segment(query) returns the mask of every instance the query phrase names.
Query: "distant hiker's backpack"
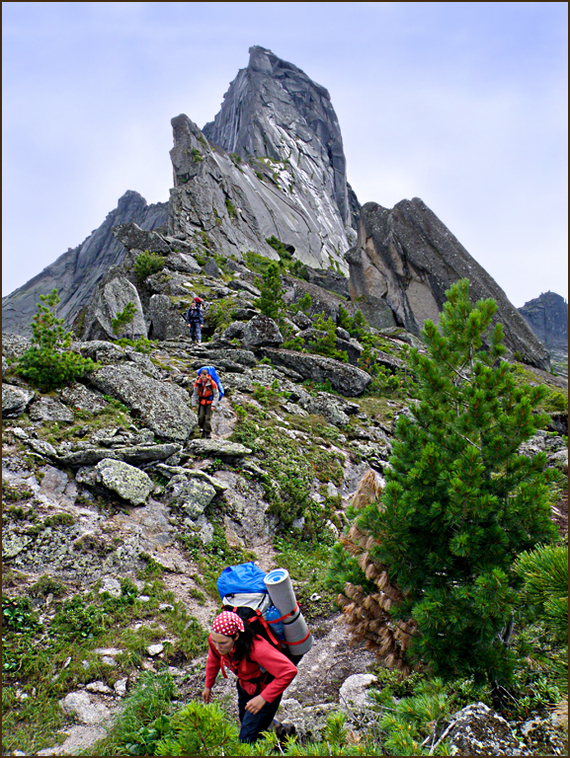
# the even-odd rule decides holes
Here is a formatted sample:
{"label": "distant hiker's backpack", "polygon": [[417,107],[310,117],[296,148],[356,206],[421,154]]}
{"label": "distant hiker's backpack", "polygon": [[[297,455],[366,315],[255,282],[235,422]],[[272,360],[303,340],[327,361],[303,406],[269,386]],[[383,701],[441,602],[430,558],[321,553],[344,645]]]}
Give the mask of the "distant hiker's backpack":
{"label": "distant hiker's backpack", "polygon": [[198,371],[198,376],[200,376],[200,372],[205,369],[207,370],[211,378],[216,382],[219,392],[219,400],[221,400],[225,393],[220,379],[214,366],[202,366]]}
{"label": "distant hiker's backpack", "polygon": [[296,619],[301,614],[297,606],[293,612],[282,615],[272,603],[268,590],[265,584],[266,574],[252,562],[225,568],[218,579],[217,586],[222,602],[223,609],[237,613],[246,623],[250,624],[252,631],[265,639],[295,664],[299,662],[306,651],[299,653],[288,643],[279,632],[283,627],[283,623],[290,619]]}

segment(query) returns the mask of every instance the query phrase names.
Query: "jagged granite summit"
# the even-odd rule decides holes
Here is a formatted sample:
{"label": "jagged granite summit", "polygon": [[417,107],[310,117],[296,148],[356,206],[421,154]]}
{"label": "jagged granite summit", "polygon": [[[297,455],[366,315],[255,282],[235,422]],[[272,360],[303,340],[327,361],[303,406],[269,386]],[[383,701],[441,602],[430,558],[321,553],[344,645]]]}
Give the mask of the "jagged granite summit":
{"label": "jagged granite summit", "polygon": [[57,315],[70,323],[94,292],[96,285],[113,265],[121,263],[126,254],[126,249],[111,232],[113,226],[132,221],[145,230],[152,230],[167,224],[167,203],[148,204],[139,193],[129,190],[119,199],[117,208],[110,212],[101,226],[97,229],[79,246],[68,251],[21,287],[2,299],[2,330],[10,333],[23,334],[31,333],[30,324],[41,294],[45,294],[57,287],[60,299]]}
{"label": "jagged granite summit", "polygon": [[218,248],[225,255],[240,259],[248,250],[276,259],[277,253],[265,241],[273,236],[280,240],[299,261],[317,269],[333,268],[347,275],[348,270],[344,255],[356,239],[355,227],[359,210],[358,202],[346,179],[346,166],[339,124],[326,89],[312,81],[304,72],[261,47],[252,47],[248,67],[240,71],[225,96],[220,112],[202,131],[184,114],[172,120],[175,146],[171,152],[174,174],[174,188],[171,192],[169,211],[169,234],[184,241]]}
{"label": "jagged granite summit", "polygon": [[320,185],[334,202],[344,225],[355,228],[358,219],[359,207],[356,197],[347,182],[345,157],[339,123],[326,88],[314,82],[301,70],[291,63],[282,60],[264,47],[255,46],[250,49],[250,60],[247,68],[241,69],[225,95],[221,110],[213,121],[204,126],[203,131],[207,138],[227,151],[236,153],[243,158],[266,156],[277,162],[292,162],[306,179],[315,175],[308,188]]}
{"label": "jagged granite summit", "polygon": [[547,348],[568,351],[568,304],[562,296],[549,291],[526,303],[518,309],[534,333]]}
{"label": "jagged granite summit", "polygon": [[419,198],[399,201],[391,210],[374,203],[367,203],[362,207],[358,231],[358,243],[347,255],[350,267],[350,293],[353,300],[358,299],[360,308],[370,324],[377,327],[402,326],[412,333],[419,334],[425,319],[429,318],[436,322],[445,301],[445,291],[459,278],[468,278],[470,282],[470,294],[473,299],[493,298],[499,306],[494,320],[503,322],[506,347],[530,364],[546,370],[550,369],[550,358],[547,351],[492,277],[479,265],[451,232]]}

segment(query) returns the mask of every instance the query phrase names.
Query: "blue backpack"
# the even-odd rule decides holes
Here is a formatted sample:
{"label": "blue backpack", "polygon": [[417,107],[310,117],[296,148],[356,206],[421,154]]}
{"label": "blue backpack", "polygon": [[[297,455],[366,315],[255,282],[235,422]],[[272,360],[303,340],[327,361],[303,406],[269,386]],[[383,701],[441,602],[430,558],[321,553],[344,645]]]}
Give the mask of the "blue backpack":
{"label": "blue backpack", "polygon": [[203,366],[197,372],[199,377],[201,371],[205,369],[207,370],[211,378],[216,382],[219,392],[219,401],[224,397],[224,390],[221,381],[214,366]]}

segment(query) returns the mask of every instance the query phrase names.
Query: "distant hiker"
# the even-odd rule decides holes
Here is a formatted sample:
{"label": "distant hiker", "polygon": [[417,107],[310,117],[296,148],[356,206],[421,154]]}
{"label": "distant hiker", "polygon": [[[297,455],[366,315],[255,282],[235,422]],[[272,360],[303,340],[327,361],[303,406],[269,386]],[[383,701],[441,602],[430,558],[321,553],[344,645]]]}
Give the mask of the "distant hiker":
{"label": "distant hiker", "polygon": [[210,438],[212,429],[211,425],[212,409],[216,407],[219,401],[220,394],[216,382],[210,375],[207,368],[202,368],[199,373],[198,377],[195,381],[191,400],[192,406],[198,410],[198,422],[201,429],[203,438]]}
{"label": "distant hiker", "polygon": [[202,309],[203,305],[203,300],[199,297],[195,297],[192,302],[187,312],[186,317],[187,325],[190,330],[190,338],[200,344],[201,342],[201,328],[204,322],[204,318]]}
{"label": "distant hiker", "polygon": [[297,674],[297,668],[287,657],[262,637],[254,634],[247,624],[237,614],[230,611],[224,611],[215,618],[209,638],[209,648],[206,666],[206,678],[202,698],[208,704],[211,700],[211,690],[221,667],[223,677],[226,678],[225,665],[237,675],[238,709],[241,726],[239,738],[242,743],[251,743],[257,740],[262,732],[268,729],[277,711],[284,691]]}

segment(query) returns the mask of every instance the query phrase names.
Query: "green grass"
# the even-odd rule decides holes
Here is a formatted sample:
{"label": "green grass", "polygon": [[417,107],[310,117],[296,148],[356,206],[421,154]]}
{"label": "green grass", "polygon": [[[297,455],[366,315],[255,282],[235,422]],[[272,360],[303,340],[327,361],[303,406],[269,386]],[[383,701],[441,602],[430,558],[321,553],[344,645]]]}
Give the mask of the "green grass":
{"label": "green grass", "polygon": [[[151,598],[146,603],[138,599],[138,592],[131,580],[123,579],[121,596],[116,598],[106,593],[89,592],[84,595],[75,595],[53,602],[57,612],[51,622],[39,623],[37,613],[28,599],[3,594],[3,681],[5,690],[4,705],[4,750],[11,752],[16,749],[34,752],[55,742],[55,732],[65,724],[58,700],[81,685],[99,678],[111,686],[119,679],[127,676],[147,658],[147,646],[168,638],[175,640],[171,645],[165,645],[165,664],[171,659],[191,659],[205,651],[207,636],[200,625],[163,585],[159,578],[145,583],[142,593]],[[62,589],[48,576],[34,584],[34,596],[41,598],[47,594],[61,595]],[[124,651],[116,657],[116,666],[105,664],[94,648],[115,647]],[[160,603],[169,603],[173,608],[160,612]],[[28,697],[16,697],[17,688]]]}

